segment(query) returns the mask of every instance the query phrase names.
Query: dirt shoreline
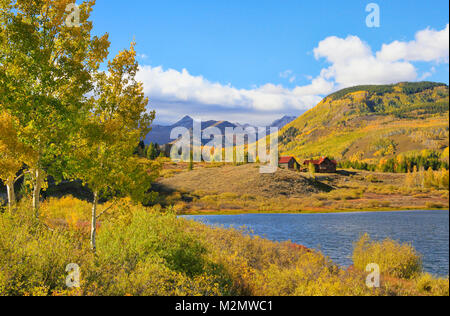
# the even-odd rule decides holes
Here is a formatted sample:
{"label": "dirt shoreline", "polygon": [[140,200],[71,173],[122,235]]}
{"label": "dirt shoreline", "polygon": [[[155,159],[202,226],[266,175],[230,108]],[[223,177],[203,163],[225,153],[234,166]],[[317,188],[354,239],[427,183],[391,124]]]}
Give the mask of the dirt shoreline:
{"label": "dirt shoreline", "polygon": [[366,213],[389,212],[399,212],[422,211],[443,211],[449,212],[449,209],[433,209],[413,208],[408,209],[371,209],[361,210],[357,209],[353,210],[333,210],[325,211],[327,210],[317,211],[305,211],[301,212],[289,211],[277,211],[271,212],[252,210],[224,210],[220,211],[214,210],[203,210],[188,212],[184,212],[179,216],[198,216],[218,215],[222,216],[231,215],[262,214],[260,215],[267,214],[265,215],[276,214],[334,214],[357,213]]}

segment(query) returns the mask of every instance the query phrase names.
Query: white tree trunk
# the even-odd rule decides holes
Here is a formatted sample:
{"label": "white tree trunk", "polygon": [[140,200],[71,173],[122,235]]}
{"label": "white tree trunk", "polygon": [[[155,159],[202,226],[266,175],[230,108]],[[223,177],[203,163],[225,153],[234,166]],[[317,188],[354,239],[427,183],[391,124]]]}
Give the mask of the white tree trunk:
{"label": "white tree trunk", "polygon": [[98,193],[96,190],[94,193],[94,199],[92,207],[91,235],[91,247],[94,253],[96,252],[96,235],[97,215],[97,211],[98,197]]}
{"label": "white tree trunk", "polygon": [[16,204],[16,198],[14,188],[14,180],[10,180],[6,182],[7,189],[8,203],[9,211],[12,212]]}
{"label": "white tree trunk", "polygon": [[33,209],[37,218],[39,217],[40,201],[40,196],[43,179],[43,171],[39,168],[34,170],[34,178],[33,199]]}

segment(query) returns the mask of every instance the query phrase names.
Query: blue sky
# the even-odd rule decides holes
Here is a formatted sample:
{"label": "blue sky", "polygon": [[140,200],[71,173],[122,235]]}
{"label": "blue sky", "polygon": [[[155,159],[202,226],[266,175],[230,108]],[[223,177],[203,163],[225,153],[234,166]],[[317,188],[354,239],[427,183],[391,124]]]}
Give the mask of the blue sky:
{"label": "blue sky", "polygon": [[[448,43],[449,1],[384,0],[358,1],[244,0],[203,1],[169,0],[162,1],[142,0],[97,0],[92,17],[97,34],[109,32],[111,43],[111,57],[135,39],[142,69],[139,78],[143,81],[153,109],[157,110],[157,121],[161,123],[172,122],[185,114],[204,119],[221,119],[265,125],[283,115],[297,115],[316,104],[323,96],[337,89],[355,84],[382,83],[423,79],[449,83]],[[366,24],[366,5],[373,2],[380,6],[380,28],[369,28]]]}

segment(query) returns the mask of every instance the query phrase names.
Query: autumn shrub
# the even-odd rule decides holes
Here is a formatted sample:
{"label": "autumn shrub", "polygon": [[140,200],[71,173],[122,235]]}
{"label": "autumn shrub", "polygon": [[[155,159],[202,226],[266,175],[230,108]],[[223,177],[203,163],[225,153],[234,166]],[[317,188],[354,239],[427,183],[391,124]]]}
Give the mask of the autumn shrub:
{"label": "autumn shrub", "polygon": [[160,172],[160,176],[164,178],[169,178],[174,177],[174,176],[183,172],[184,172],[184,170],[174,169],[165,169]]}
{"label": "autumn shrub", "polygon": [[339,189],[326,193],[321,193],[317,194],[314,196],[316,199],[324,201],[325,200],[337,200],[335,201],[344,200],[352,200],[359,199],[363,196],[363,191],[359,189]]}
{"label": "autumn shrub", "polygon": [[79,200],[70,195],[60,198],[50,198],[42,203],[41,209],[40,211],[41,215],[45,220],[49,221],[57,219],[61,220],[65,220],[70,226],[74,227],[80,221],[89,221],[91,216],[91,204],[86,201]]}
{"label": "autumn shrub", "polygon": [[33,213],[25,208],[20,208],[13,214],[5,213],[0,215],[0,295],[49,295],[54,291],[65,291],[66,266],[71,263],[76,263],[82,266],[88,266],[87,262],[93,258],[88,250],[87,243],[76,234],[66,230],[52,230],[35,219]]}
{"label": "autumn shrub", "polygon": [[366,233],[359,241],[354,244],[353,261],[355,268],[364,271],[368,265],[374,263],[379,265],[381,273],[385,273],[391,276],[404,279],[410,279],[418,275],[422,272],[422,261],[421,257],[411,245],[407,244],[400,244],[394,241],[388,239],[380,242],[372,241]]}
{"label": "autumn shrub", "polygon": [[432,202],[427,202],[426,204],[426,208],[429,209],[433,209],[431,210],[438,209],[442,209],[446,207],[444,204]]}
{"label": "autumn shrub", "polygon": [[408,173],[405,179],[405,185],[411,188],[418,187],[431,189],[435,189],[448,190],[449,188],[449,170],[445,169],[442,169],[438,171],[434,171],[431,167],[427,171],[423,170],[418,171],[416,168],[412,173]]}
{"label": "autumn shrub", "polygon": [[194,296],[202,295],[203,296],[222,295],[219,286],[212,276],[205,274],[190,277],[183,273],[171,270],[162,258],[149,256],[145,259],[141,260],[135,265],[133,269],[117,269],[117,265],[110,269],[103,270],[108,267],[103,265],[101,270],[98,268],[90,273],[88,277],[90,280],[85,291],[86,295],[105,296],[113,295],[118,296]]}
{"label": "autumn shrub", "polygon": [[223,193],[218,196],[218,199],[223,200],[234,200],[239,198],[241,197],[237,194],[228,192],[227,193]]}
{"label": "autumn shrub", "polygon": [[253,195],[247,194],[243,194],[241,197],[242,200],[251,201],[257,200],[257,197]]}
{"label": "autumn shrub", "polygon": [[[90,249],[88,237],[69,227],[59,227],[52,229],[41,221],[36,219],[32,211],[27,207],[20,207],[14,215],[7,212],[0,214],[0,295],[70,295],[74,293],[82,295],[222,295],[228,293],[227,286],[230,282],[222,272],[220,266],[206,259],[206,249],[194,233],[187,232],[185,221],[177,219],[175,215],[159,213],[130,203],[121,205],[111,213],[103,223],[98,235],[98,250],[95,256]],[[67,276],[66,268],[71,262],[80,266],[82,278],[81,291],[68,290],[65,283]],[[66,200],[62,201],[51,200],[48,206],[49,214],[56,215],[62,204],[73,205]]]}
{"label": "autumn shrub", "polygon": [[354,277],[339,268],[319,252],[302,247],[289,242],[278,243],[250,235],[247,231],[240,229],[211,228],[197,223],[191,223],[192,227],[206,244],[208,249],[208,256],[213,261],[221,264],[231,277],[232,281],[232,292],[241,295],[261,296],[270,295],[276,296],[311,295],[321,296],[330,295],[367,295],[371,293],[366,287],[363,279]]}
{"label": "autumn shrub", "polygon": [[390,207],[391,203],[392,202],[386,201],[371,201],[365,204],[370,208],[385,208]]}
{"label": "autumn shrub", "polygon": [[437,296],[449,296],[449,279],[435,278],[431,274],[425,273],[421,275],[415,280],[414,280],[417,291],[422,295]]}
{"label": "autumn shrub", "polygon": [[364,180],[369,182],[372,183],[378,183],[379,181],[377,177],[373,175],[367,175],[364,179]]}
{"label": "autumn shrub", "polygon": [[165,202],[169,205],[172,205],[177,203],[181,201],[182,199],[182,194],[179,192],[175,192],[165,198]]}
{"label": "autumn shrub", "polygon": [[106,224],[101,230],[98,237],[99,251],[98,255],[110,261],[116,261],[120,266],[134,269],[135,265],[140,261],[151,255],[163,258],[172,269],[192,275],[201,273],[203,266],[202,255],[205,251],[196,239],[184,233],[183,228],[177,220],[175,216],[167,215],[153,214],[149,213],[144,210],[137,210],[133,214],[129,221],[115,221]]}
{"label": "autumn shrub", "polygon": [[[293,295],[448,295],[448,279],[437,279],[421,273],[420,258],[409,245],[400,245],[391,241],[372,242],[367,235],[355,245],[354,261],[356,270],[346,270],[339,267],[319,252],[290,242],[274,242],[255,236],[248,230],[210,227],[200,223],[177,217],[173,208],[145,208],[125,199],[118,202],[104,218],[98,234],[96,256],[89,248],[89,238],[68,226],[58,226],[53,229],[36,219],[27,206],[20,205],[14,214],[7,211],[0,213],[0,295],[53,295],[57,296],[106,295],[158,296],[183,295],[193,296],[262,295],[286,296]],[[381,289],[369,290],[365,284],[365,265],[374,262],[379,263],[383,273],[403,280],[383,280]],[[81,271],[81,289],[68,289],[65,284],[67,275],[66,268],[69,263],[79,264]],[[69,199],[61,201],[48,200],[48,214],[59,215],[63,205],[85,205]]]}
{"label": "autumn shrub", "polygon": [[173,208],[174,208],[174,209],[177,213],[181,213],[187,209],[187,204],[184,202],[179,202],[175,204]]}
{"label": "autumn shrub", "polygon": [[[111,266],[115,276],[111,278],[111,271],[101,271],[100,276],[93,279],[107,280],[101,286],[106,293],[128,293],[137,295],[141,292],[147,294],[157,291],[157,295],[173,295],[183,293],[190,295],[206,295],[219,294],[219,288],[215,284],[223,283],[220,276],[207,273],[214,270],[211,263],[205,259],[206,249],[193,233],[187,233],[185,222],[170,214],[157,214],[141,208],[135,208],[128,219],[114,220],[105,223],[98,235],[98,258],[102,266]],[[133,284],[128,280],[137,280],[142,273],[142,278],[138,283],[137,289],[141,283],[141,290],[130,291]],[[151,281],[159,275],[161,279],[157,282]],[[166,285],[160,287],[156,286],[162,282]]]}

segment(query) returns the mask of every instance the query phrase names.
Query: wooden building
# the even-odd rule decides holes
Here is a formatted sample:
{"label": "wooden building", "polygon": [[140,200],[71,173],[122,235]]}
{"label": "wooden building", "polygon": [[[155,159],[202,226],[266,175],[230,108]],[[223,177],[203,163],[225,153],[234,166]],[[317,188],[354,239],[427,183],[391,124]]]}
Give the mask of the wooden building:
{"label": "wooden building", "polygon": [[280,157],[279,162],[279,167],[284,169],[295,170],[300,170],[300,165],[295,158],[291,156],[286,156],[288,157]]}
{"label": "wooden building", "polygon": [[336,173],[337,169],[337,162],[333,160],[331,160],[327,157],[322,157],[321,159],[317,160],[305,160],[304,162],[304,166],[306,170],[310,166],[308,165],[313,164],[315,168],[315,172],[320,173]]}

